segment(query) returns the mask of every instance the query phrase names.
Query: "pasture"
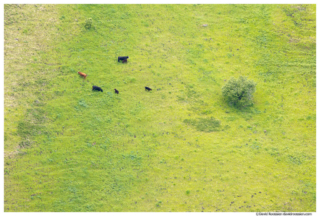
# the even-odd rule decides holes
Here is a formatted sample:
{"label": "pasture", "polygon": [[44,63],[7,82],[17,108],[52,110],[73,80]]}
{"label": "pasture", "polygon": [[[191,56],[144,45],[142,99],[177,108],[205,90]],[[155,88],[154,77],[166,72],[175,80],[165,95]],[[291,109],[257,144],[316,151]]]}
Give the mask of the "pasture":
{"label": "pasture", "polygon": [[[316,5],[190,5],[4,5],[4,91],[4,182],[4,207],[6,212],[200,212],[267,212],[271,211],[316,212]],[[221,90],[230,77],[246,76],[257,83],[253,106],[240,109],[230,106],[222,96]],[[126,64],[118,62],[118,56],[130,56]],[[104,92],[92,91],[92,85],[101,87]],[[78,70],[88,75],[85,79],[78,75]],[[145,91],[147,85],[153,91]],[[93,23],[88,27],[90,17]]]}

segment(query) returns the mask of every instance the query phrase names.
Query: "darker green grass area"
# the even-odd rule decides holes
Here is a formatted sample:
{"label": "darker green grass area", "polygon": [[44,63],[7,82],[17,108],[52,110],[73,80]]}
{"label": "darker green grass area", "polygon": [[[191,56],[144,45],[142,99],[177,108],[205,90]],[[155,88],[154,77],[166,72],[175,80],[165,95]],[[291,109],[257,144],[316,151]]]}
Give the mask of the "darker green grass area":
{"label": "darker green grass area", "polygon": [[220,127],[220,121],[215,119],[211,117],[210,119],[205,119],[201,118],[197,120],[186,119],[185,118],[184,123],[189,124],[195,126],[197,130],[207,132],[219,131]]}
{"label": "darker green grass area", "polygon": [[[4,150],[17,149],[18,154],[5,157],[5,211],[90,212],[131,212],[206,211],[210,212],[315,211],[316,202],[315,189],[315,130],[316,110],[315,5],[91,5],[55,5],[58,14],[52,13],[53,22],[35,21],[43,25],[37,34],[51,30],[50,40],[40,41],[46,48],[30,58],[16,83],[9,88],[4,96],[13,97],[22,104],[29,105],[25,109],[6,107],[5,122],[16,121],[16,128],[5,129],[5,142],[16,136],[20,141],[13,146],[6,146]],[[257,89],[253,96],[253,106],[240,109],[229,105],[222,96],[221,89],[230,78],[244,76],[257,82]],[[5,21],[5,31],[9,32],[15,25],[15,8]],[[21,31],[25,37],[35,34],[34,22],[29,22]],[[117,62],[117,56],[129,56],[127,64]],[[14,73],[14,64],[6,59],[7,71]],[[14,109],[24,110],[22,117],[14,117]],[[100,86],[104,92],[92,91],[92,85]],[[37,13],[45,13],[45,5],[37,7]],[[88,75],[85,80],[76,73],[83,72]],[[144,86],[152,88],[150,92],[145,91]],[[114,93],[115,88],[119,90],[119,94]]]}

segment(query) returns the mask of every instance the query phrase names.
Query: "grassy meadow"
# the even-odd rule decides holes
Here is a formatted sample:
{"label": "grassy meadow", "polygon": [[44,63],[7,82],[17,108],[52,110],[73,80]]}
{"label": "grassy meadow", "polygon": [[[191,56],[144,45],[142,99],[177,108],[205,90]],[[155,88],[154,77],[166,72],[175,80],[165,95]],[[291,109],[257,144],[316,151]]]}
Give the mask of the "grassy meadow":
{"label": "grassy meadow", "polygon": [[[4,152],[4,207],[6,212],[246,212],[272,211],[316,212],[316,5],[100,5],[6,5],[4,7],[4,91]],[[245,76],[257,83],[253,106],[240,109],[230,106],[222,96],[221,89],[230,78]],[[129,55],[128,64],[117,63],[117,57]],[[92,27],[86,30],[85,22],[92,17]],[[91,91],[93,85],[100,86],[104,92]],[[88,75],[85,81],[78,74],[78,70]],[[152,88],[150,92],[144,90],[145,85]],[[114,87],[120,91],[118,95],[114,93]]]}

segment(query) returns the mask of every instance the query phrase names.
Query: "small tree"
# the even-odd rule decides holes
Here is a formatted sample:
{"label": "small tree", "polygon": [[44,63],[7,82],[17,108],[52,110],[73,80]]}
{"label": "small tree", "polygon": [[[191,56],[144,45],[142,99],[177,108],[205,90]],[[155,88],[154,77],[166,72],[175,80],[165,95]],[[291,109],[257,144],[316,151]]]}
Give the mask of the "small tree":
{"label": "small tree", "polygon": [[231,78],[222,89],[222,94],[228,101],[232,103],[236,106],[241,107],[247,106],[253,104],[252,100],[253,96],[253,94],[255,91],[256,84],[253,80],[249,80],[245,77],[240,76],[238,80],[233,77]]}

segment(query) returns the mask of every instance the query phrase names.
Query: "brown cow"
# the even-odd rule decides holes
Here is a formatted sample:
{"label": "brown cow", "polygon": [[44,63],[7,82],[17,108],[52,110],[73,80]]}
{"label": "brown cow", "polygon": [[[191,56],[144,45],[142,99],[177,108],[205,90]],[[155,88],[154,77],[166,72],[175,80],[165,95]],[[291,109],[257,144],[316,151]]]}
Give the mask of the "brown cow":
{"label": "brown cow", "polygon": [[85,80],[87,76],[85,73],[79,72],[78,73],[79,75],[83,77],[84,77]]}

